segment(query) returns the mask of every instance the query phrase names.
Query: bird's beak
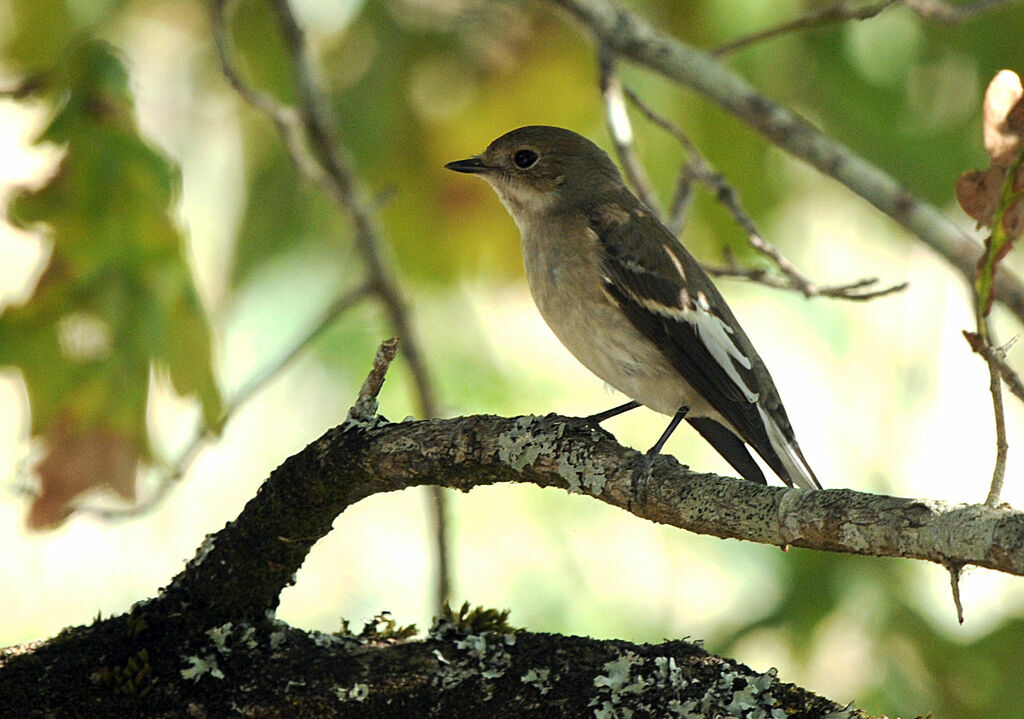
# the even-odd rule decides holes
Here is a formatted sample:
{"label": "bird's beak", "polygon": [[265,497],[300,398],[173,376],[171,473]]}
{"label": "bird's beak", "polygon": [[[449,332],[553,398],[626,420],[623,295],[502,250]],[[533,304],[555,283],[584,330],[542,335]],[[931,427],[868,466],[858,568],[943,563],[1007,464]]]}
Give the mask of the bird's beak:
{"label": "bird's beak", "polygon": [[475,156],[467,159],[446,163],[445,168],[458,172],[476,174],[487,172],[490,168],[482,162],[479,156]]}

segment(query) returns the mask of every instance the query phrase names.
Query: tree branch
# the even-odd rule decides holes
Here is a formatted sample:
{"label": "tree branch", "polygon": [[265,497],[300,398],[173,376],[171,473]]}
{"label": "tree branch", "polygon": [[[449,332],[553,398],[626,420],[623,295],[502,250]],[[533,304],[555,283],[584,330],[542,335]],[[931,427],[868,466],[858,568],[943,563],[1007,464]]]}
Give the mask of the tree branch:
{"label": "tree branch", "polygon": [[[895,220],[954,266],[969,282],[973,281],[977,259],[982,253],[981,247],[935,207],[917,198],[890,176],[855,153],[848,147],[824,134],[793,112],[758,93],[748,82],[706,53],[659,32],[642,19],[607,0],[548,0],[553,4],[565,9],[592,33],[601,48],[632,60],[698,92],[762,134],[779,147],[839,181]],[[995,298],[1009,309],[1020,321],[1024,323],[1024,283],[1006,268],[1002,268],[995,280]]]}
{"label": "tree branch", "polygon": [[710,654],[697,643],[680,640],[648,644],[534,633],[505,627],[481,628],[438,621],[427,637],[404,641],[387,635],[305,632],[272,619],[253,624],[233,622],[206,628],[190,626],[158,598],[125,615],[68,630],[53,641],[0,650],[0,696],[4,696],[3,715],[23,719],[58,717],[121,719],[128,717],[264,717],[304,719],[309,717],[415,719],[431,716],[467,719],[615,716],[658,717],[790,716],[811,719],[869,719],[864,713],[779,680],[775,669],[761,673],[735,661]]}
{"label": "tree branch", "polygon": [[381,417],[352,419],[328,432],[277,468],[235,521],[209,539],[206,546],[164,593],[179,602],[184,612],[201,610],[212,624],[242,618],[254,621],[277,606],[279,592],[292,581],[311,546],[330,531],[333,521],[344,509],[374,494],[429,484],[465,491],[500,482],[525,483],[583,493],[651,521],[718,537],[872,556],[923,559],[945,566],[972,564],[1024,577],[1024,513],[1009,508],[947,504],[939,501],[882,496],[841,489],[814,491],[769,486],[689,470],[671,457],[657,456],[650,465],[650,477],[637,491],[635,470],[644,465],[645,454],[620,446],[611,435],[581,419],[552,415],[508,418],[480,416],[389,423]]}

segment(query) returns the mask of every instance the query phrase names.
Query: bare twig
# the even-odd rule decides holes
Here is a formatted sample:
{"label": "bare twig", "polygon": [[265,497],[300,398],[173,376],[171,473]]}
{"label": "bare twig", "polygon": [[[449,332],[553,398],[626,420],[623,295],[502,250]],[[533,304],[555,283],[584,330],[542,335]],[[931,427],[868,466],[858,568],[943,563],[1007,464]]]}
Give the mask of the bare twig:
{"label": "bare twig", "polygon": [[971,346],[972,350],[978,353],[992,366],[996,367],[1000,375],[1012,393],[1022,401],[1024,401],[1024,384],[1019,375],[1005,362],[1005,355],[1010,346],[1015,343],[1016,338],[997,349],[991,347],[982,342],[977,334],[965,332],[967,339]]}
{"label": "bare twig", "polygon": [[609,53],[599,52],[600,85],[604,102],[606,120],[616,152],[627,178],[641,200],[659,217],[663,217],[653,186],[636,152],[635,139],[624,97],[623,86],[614,66],[614,57]]}
{"label": "bare twig", "polygon": [[349,309],[368,297],[371,291],[369,285],[362,285],[340,295],[323,310],[317,320],[301,339],[292,345],[283,356],[252,376],[248,381],[243,384],[225,404],[225,419],[250,399],[285,368],[291,364],[310,344],[332,326]]}
{"label": "bare twig", "polygon": [[[870,289],[879,282],[878,278],[864,278],[847,284],[833,285],[815,285],[813,296],[827,297],[855,301],[866,301],[903,291],[910,285],[906,282],[878,289]],[[804,294],[802,288],[796,286],[788,279],[777,278],[762,268],[745,268],[738,265],[730,252],[727,252],[727,264],[721,267],[704,265],[705,270],[712,276],[742,279],[772,288],[795,291]]]}
{"label": "bare twig", "polygon": [[760,42],[793,32],[822,26],[848,20],[861,20],[873,17],[893,5],[898,4],[901,0],[890,0],[870,5],[864,5],[844,0],[837,4],[816,10],[794,19],[719,45],[708,51],[712,56],[721,57]]}
{"label": "bare twig", "polygon": [[677,139],[690,157],[680,176],[679,189],[673,202],[672,221],[680,223],[690,180],[696,180],[710,188],[719,202],[726,207],[746,233],[751,247],[770,259],[786,277],[786,281],[780,281],[759,270],[742,270],[731,260],[728,268],[709,268],[709,272],[718,276],[741,277],[767,286],[796,290],[806,297],[823,296],[855,300],[870,300],[906,289],[906,283],[869,291],[862,291],[866,287],[877,283],[877,278],[863,279],[847,284],[820,287],[810,280],[773,245],[765,241],[753,221],[742,208],[736,191],[710,164],[689,137],[675,124],[652,109],[632,89],[624,88],[625,95],[643,115]]}
{"label": "bare twig", "polygon": [[963,571],[963,565],[950,563],[945,566],[949,572],[950,576],[952,596],[957,614],[958,621],[961,626],[964,622],[964,612],[961,598],[960,581]]}
{"label": "bare twig", "polygon": [[987,318],[979,312],[977,318],[979,331],[975,333],[967,332],[963,333],[971,348],[985,359],[990,375],[990,393],[992,397],[996,439],[996,456],[990,488],[986,500],[986,505],[993,507],[998,505],[1003,485],[1008,445],[1006,431],[1004,405],[1002,397],[1002,380],[1005,378],[1012,393],[1024,400],[1024,388],[1019,377],[1005,362],[1006,350],[1013,344],[1014,340],[1001,347],[993,347],[987,323]]}
{"label": "bare twig", "polygon": [[397,353],[399,342],[399,337],[392,337],[381,343],[375,356],[372,369],[365,380],[360,390],[356,401],[350,409],[348,416],[348,422],[354,422],[371,423],[376,419],[378,410],[377,397],[384,383],[387,372]]}
{"label": "bare twig", "polygon": [[692,206],[694,195],[693,191],[694,171],[692,166],[688,163],[683,165],[679,172],[675,189],[668,212],[667,225],[674,235],[679,236],[683,231],[689,211]]}
{"label": "bare twig", "polygon": [[[271,118],[299,170],[323,188],[339,207],[348,212],[354,224],[356,245],[363,259],[368,283],[373,293],[385,307],[390,324],[403,343],[403,356],[410,369],[420,413],[426,417],[437,416],[437,407],[432,385],[406,305],[382,255],[382,234],[376,224],[372,203],[358,181],[347,153],[335,136],[334,127],[314,77],[303,33],[287,0],[270,0],[290,59],[299,97],[299,107],[289,107],[249,85],[236,69],[227,48],[226,7],[229,0],[214,0],[214,30],[221,64],[225,76],[242,97]],[[437,489],[431,505],[438,530],[438,606],[447,598],[448,579],[447,552],[439,546],[444,542],[444,500]]]}
{"label": "bare twig", "polygon": [[973,4],[954,5],[938,0],[888,0],[866,5],[848,0],[843,0],[834,5],[818,9],[799,17],[719,45],[708,51],[713,57],[721,57],[760,42],[772,39],[788,33],[815,28],[839,22],[870,19],[893,6],[903,6],[922,17],[946,24],[954,24],[999,6],[1007,4],[1014,0],[979,0]]}
{"label": "bare twig", "polygon": [[1017,0],[975,0],[975,2],[956,5],[940,0],[900,0],[902,4],[920,16],[946,24],[954,24],[995,8],[1008,4]]}
{"label": "bare twig", "polygon": [[1005,416],[1002,396],[1001,381],[998,368],[989,363],[990,381],[990,392],[992,396],[996,435],[996,456],[990,488],[985,504],[992,507],[998,506],[1004,481],[1008,444],[1006,432]]}
{"label": "bare twig", "polygon": [[[222,426],[228,422],[240,408],[294,362],[297,357],[338,320],[343,313],[370,295],[370,288],[366,285],[362,285],[340,295],[325,308],[311,328],[280,357],[255,372],[225,401],[218,425]],[[91,514],[104,520],[111,520],[135,518],[159,505],[162,500],[174,485],[187,471],[203,447],[215,434],[212,428],[200,423],[195,428],[191,439],[162,473],[145,500],[127,509],[90,507],[85,505],[76,508],[77,512]]]}

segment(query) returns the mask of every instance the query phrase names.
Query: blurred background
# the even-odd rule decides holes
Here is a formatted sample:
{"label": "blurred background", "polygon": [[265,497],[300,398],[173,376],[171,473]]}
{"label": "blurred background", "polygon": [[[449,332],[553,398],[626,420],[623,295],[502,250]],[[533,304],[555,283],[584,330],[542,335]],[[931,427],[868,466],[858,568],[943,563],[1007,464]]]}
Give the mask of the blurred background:
{"label": "blurred background", "polygon": [[[207,3],[178,0],[3,0],[0,9],[0,174],[6,221],[0,225],[0,562],[0,646],[51,636],[64,627],[126,610],[170,581],[204,538],[235,517],[272,468],[345,418],[379,342],[391,334],[384,310],[370,299],[347,311],[228,418],[166,493],[160,489],[199,426],[213,426],[247,383],[290,353],[330,303],[364,278],[349,218],[294,169],[271,122],[242,102],[219,71]],[[657,527],[590,499],[527,486],[496,486],[448,497],[452,601],[511,609],[511,623],[528,629],[650,642],[687,636],[753,667],[878,714],[1017,718],[1024,709],[1024,581],[970,570],[961,585],[967,623],[958,626],[946,572],[938,566],[763,547]],[[593,47],[571,18],[544,2],[502,3],[471,0],[294,1],[338,133],[379,213],[384,255],[404,291],[442,414],[590,414],[624,401],[576,363],[544,326],[524,285],[516,228],[486,183],[443,170],[443,163],[475,154],[504,131],[526,124],[565,125],[609,149]],[[733,280],[719,284],[774,375],[806,455],[825,486],[970,503],[984,501],[995,455],[987,370],[960,335],[974,326],[967,285],[945,262],[849,191],[776,150],[728,115],[644,69],[622,65],[623,82],[684,130],[733,185],[764,236],[821,285],[872,277],[911,284],[905,292],[865,303],[814,299]],[[1003,66],[1019,70],[1024,5],[1012,3],[948,27],[895,6],[869,20],[794,32],[730,55],[722,61],[973,230],[952,197],[957,176],[988,164],[981,142],[981,99],[988,80]],[[430,625],[437,557],[425,490],[375,496],[341,515],[284,595],[278,616],[302,628],[332,631],[389,609],[400,624]],[[705,49],[828,5],[795,0],[630,3],[666,33]],[[277,23],[267,3],[231,6],[230,47],[246,79],[286,103],[298,95]],[[751,267],[767,267],[720,204],[698,190],[682,239],[701,260],[721,265],[726,250]],[[672,138],[634,112],[638,149],[665,205],[685,154]],[[1009,397],[1006,501],[1024,507],[1021,407]],[[664,428],[665,418],[640,409],[605,424],[622,443],[646,450]],[[381,413],[396,421],[419,411],[407,365],[398,361],[381,393]],[[733,473],[693,432],[679,431],[666,449],[695,469]],[[998,307],[995,326],[1003,341],[1021,331]],[[125,514],[133,494],[146,510]],[[1011,255],[1007,265],[1024,274],[1024,261]]]}

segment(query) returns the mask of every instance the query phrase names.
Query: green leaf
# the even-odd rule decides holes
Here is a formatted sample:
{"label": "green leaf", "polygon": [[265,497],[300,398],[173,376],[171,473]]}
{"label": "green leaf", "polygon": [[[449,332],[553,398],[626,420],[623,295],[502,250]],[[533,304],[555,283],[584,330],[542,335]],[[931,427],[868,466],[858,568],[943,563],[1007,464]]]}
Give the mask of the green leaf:
{"label": "green leaf", "polygon": [[979,331],[988,342],[986,324],[982,321],[990,313],[993,301],[993,286],[998,265],[1010,252],[1017,237],[1010,234],[1003,219],[1022,195],[1013,189],[1017,184],[1017,176],[1024,156],[1021,152],[1009,167],[1003,183],[999,202],[992,220],[992,231],[985,243],[985,252],[979,260],[975,285]]}
{"label": "green leaf", "polygon": [[223,407],[211,366],[210,334],[185,256],[185,241],[173,218],[180,180],[174,165],[139,136],[125,67],[112,48],[104,42],[90,41],[72,48],[49,76],[53,96],[61,99],[52,120],[35,142],[63,145],[66,153],[54,174],[42,188],[18,194],[9,207],[10,220],[16,225],[41,231],[53,242],[51,256],[31,299],[22,306],[7,309],[0,317],[0,365],[16,365],[23,374],[31,405],[33,434],[49,437],[57,422],[64,422],[63,436],[85,436],[97,430],[120,437],[146,461],[151,455],[146,426],[146,408],[151,364],[165,365],[177,391],[199,397],[207,425],[217,426]]}

